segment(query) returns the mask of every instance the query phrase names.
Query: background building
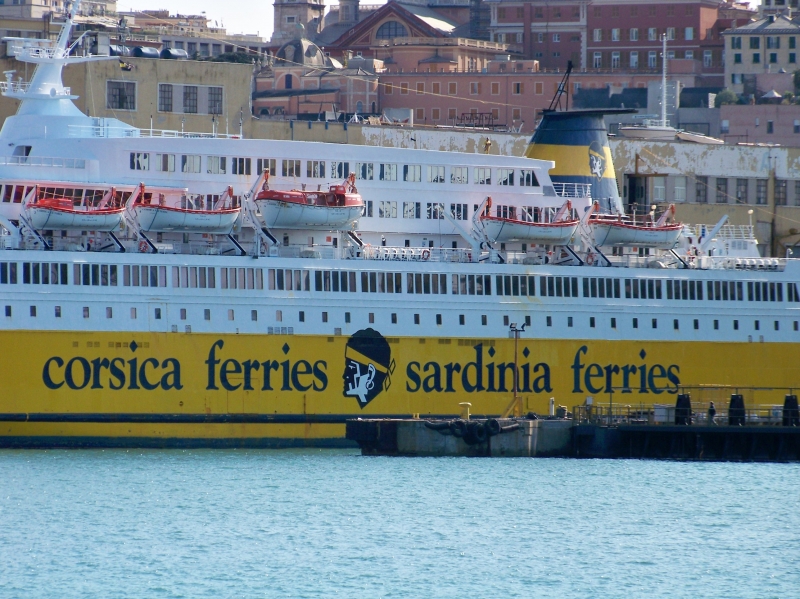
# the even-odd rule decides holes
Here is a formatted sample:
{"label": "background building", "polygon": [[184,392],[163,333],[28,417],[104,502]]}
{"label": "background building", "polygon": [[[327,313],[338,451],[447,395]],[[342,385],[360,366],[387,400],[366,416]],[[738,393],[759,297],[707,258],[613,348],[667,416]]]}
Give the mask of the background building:
{"label": "background building", "polygon": [[725,57],[725,86],[737,93],[752,95],[759,97],[773,88],[780,93],[794,90],[791,74],[798,69],[798,41],[800,37],[800,24],[783,15],[772,15],[726,31],[723,36],[726,41],[727,51]]}

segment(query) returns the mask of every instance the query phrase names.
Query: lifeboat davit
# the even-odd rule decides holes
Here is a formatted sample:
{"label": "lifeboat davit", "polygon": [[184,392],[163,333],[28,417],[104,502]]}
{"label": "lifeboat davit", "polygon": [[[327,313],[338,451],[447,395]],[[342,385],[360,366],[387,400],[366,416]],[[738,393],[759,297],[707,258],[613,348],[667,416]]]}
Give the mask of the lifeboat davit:
{"label": "lifeboat davit", "polygon": [[672,204],[657,221],[637,223],[628,216],[605,214],[594,215],[589,219],[588,223],[594,235],[596,246],[631,246],[661,249],[673,249],[676,244],[683,228],[683,223],[666,223],[667,219],[674,216],[676,207]]}
{"label": "lifeboat davit", "polygon": [[297,190],[285,191],[269,189],[266,181],[263,190],[257,194],[255,200],[267,227],[280,229],[343,230],[350,229],[362,214],[364,203],[355,186],[355,175],[351,174],[345,183],[340,185],[331,185],[328,191],[315,191]]}
{"label": "lifeboat davit", "polygon": [[[490,241],[494,243],[503,242],[522,242],[545,245],[568,245],[573,237],[579,224],[579,219],[571,219],[571,202],[567,201],[558,211],[550,222],[534,222],[485,214],[479,218],[484,232]],[[491,198],[488,198],[486,206],[491,209]]]}
{"label": "lifeboat davit", "polygon": [[110,193],[109,202],[104,202],[101,207],[75,206],[72,199],[55,197],[47,198],[40,198],[38,186],[32,201],[25,205],[25,216],[32,227],[38,230],[83,230],[105,232],[115,231],[121,229],[124,216],[125,207],[117,205],[115,201],[116,193],[113,189]]}
{"label": "lifeboat davit", "polygon": [[140,227],[144,232],[174,232],[215,234],[222,235],[231,233],[241,212],[241,207],[231,207],[232,189],[229,187],[210,209],[203,209],[195,206],[192,200],[182,197],[170,204],[165,194],[161,193],[152,195],[148,203],[142,198],[141,202],[134,203],[133,209]]}

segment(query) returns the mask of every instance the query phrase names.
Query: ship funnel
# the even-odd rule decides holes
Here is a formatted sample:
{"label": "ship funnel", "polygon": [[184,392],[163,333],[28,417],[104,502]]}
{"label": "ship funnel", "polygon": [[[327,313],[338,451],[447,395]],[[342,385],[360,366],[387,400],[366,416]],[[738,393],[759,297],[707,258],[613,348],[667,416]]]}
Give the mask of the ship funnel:
{"label": "ship funnel", "polygon": [[525,155],[530,158],[555,161],[555,167],[549,172],[553,183],[572,183],[591,184],[591,195],[600,205],[601,212],[623,213],[623,209],[617,185],[607,132],[603,118],[605,114],[634,113],[633,109],[603,109],[599,110],[544,111],[542,119],[532,138]]}

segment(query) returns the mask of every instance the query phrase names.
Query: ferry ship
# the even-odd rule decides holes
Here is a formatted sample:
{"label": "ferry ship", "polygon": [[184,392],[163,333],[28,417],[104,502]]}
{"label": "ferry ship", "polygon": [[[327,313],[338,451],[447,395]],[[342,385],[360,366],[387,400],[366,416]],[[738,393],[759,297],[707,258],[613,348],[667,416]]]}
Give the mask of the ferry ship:
{"label": "ferry ship", "polygon": [[[726,385],[754,390],[747,400],[780,404],[784,391],[797,383],[800,331],[800,267],[795,260],[758,257],[751,227],[683,226],[673,238],[674,225],[654,216],[624,216],[602,121],[596,113],[549,113],[537,131],[526,158],[373,147],[265,140],[136,129],[118,120],[91,118],[79,112],[60,76],[64,64],[105,57],[73,57],[68,42],[74,8],[53,48],[18,46],[17,59],[38,65],[30,82],[0,82],[3,95],[21,100],[19,111],[0,129],[0,340],[0,446],[334,446],[344,444],[345,420],[356,417],[452,415],[467,401],[475,414],[547,412],[551,401],[569,406],[586,402],[638,405],[673,403],[680,390],[706,385]],[[323,218],[303,216],[298,206],[325,207],[321,196],[337,198],[330,211],[360,205],[360,218],[331,213]],[[603,243],[597,241],[594,227],[603,227]]]}

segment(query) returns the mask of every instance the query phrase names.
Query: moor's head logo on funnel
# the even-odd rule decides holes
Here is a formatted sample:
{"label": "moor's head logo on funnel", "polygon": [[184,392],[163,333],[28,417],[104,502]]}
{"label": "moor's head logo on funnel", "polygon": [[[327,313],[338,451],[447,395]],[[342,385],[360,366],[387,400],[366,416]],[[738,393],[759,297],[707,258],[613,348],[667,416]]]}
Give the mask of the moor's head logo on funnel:
{"label": "moor's head logo on funnel", "polygon": [[599,179],[601,180],[606,169],[606,160],[603,148],[598,141],[592,141],[589,147],[589,165],[591,173]]}
{"label": "moor's head logo on funnel", "polygon": [[383,390],[388,390],[390,383],[390,378],[395,368],[395,363],[391,356],[391,349],[385,338],[371,327],[359,331],[351,336],[347,343],[345,351],[345,367],[343,375],[344,385],[344,395],[356,397],[362,409]]}

